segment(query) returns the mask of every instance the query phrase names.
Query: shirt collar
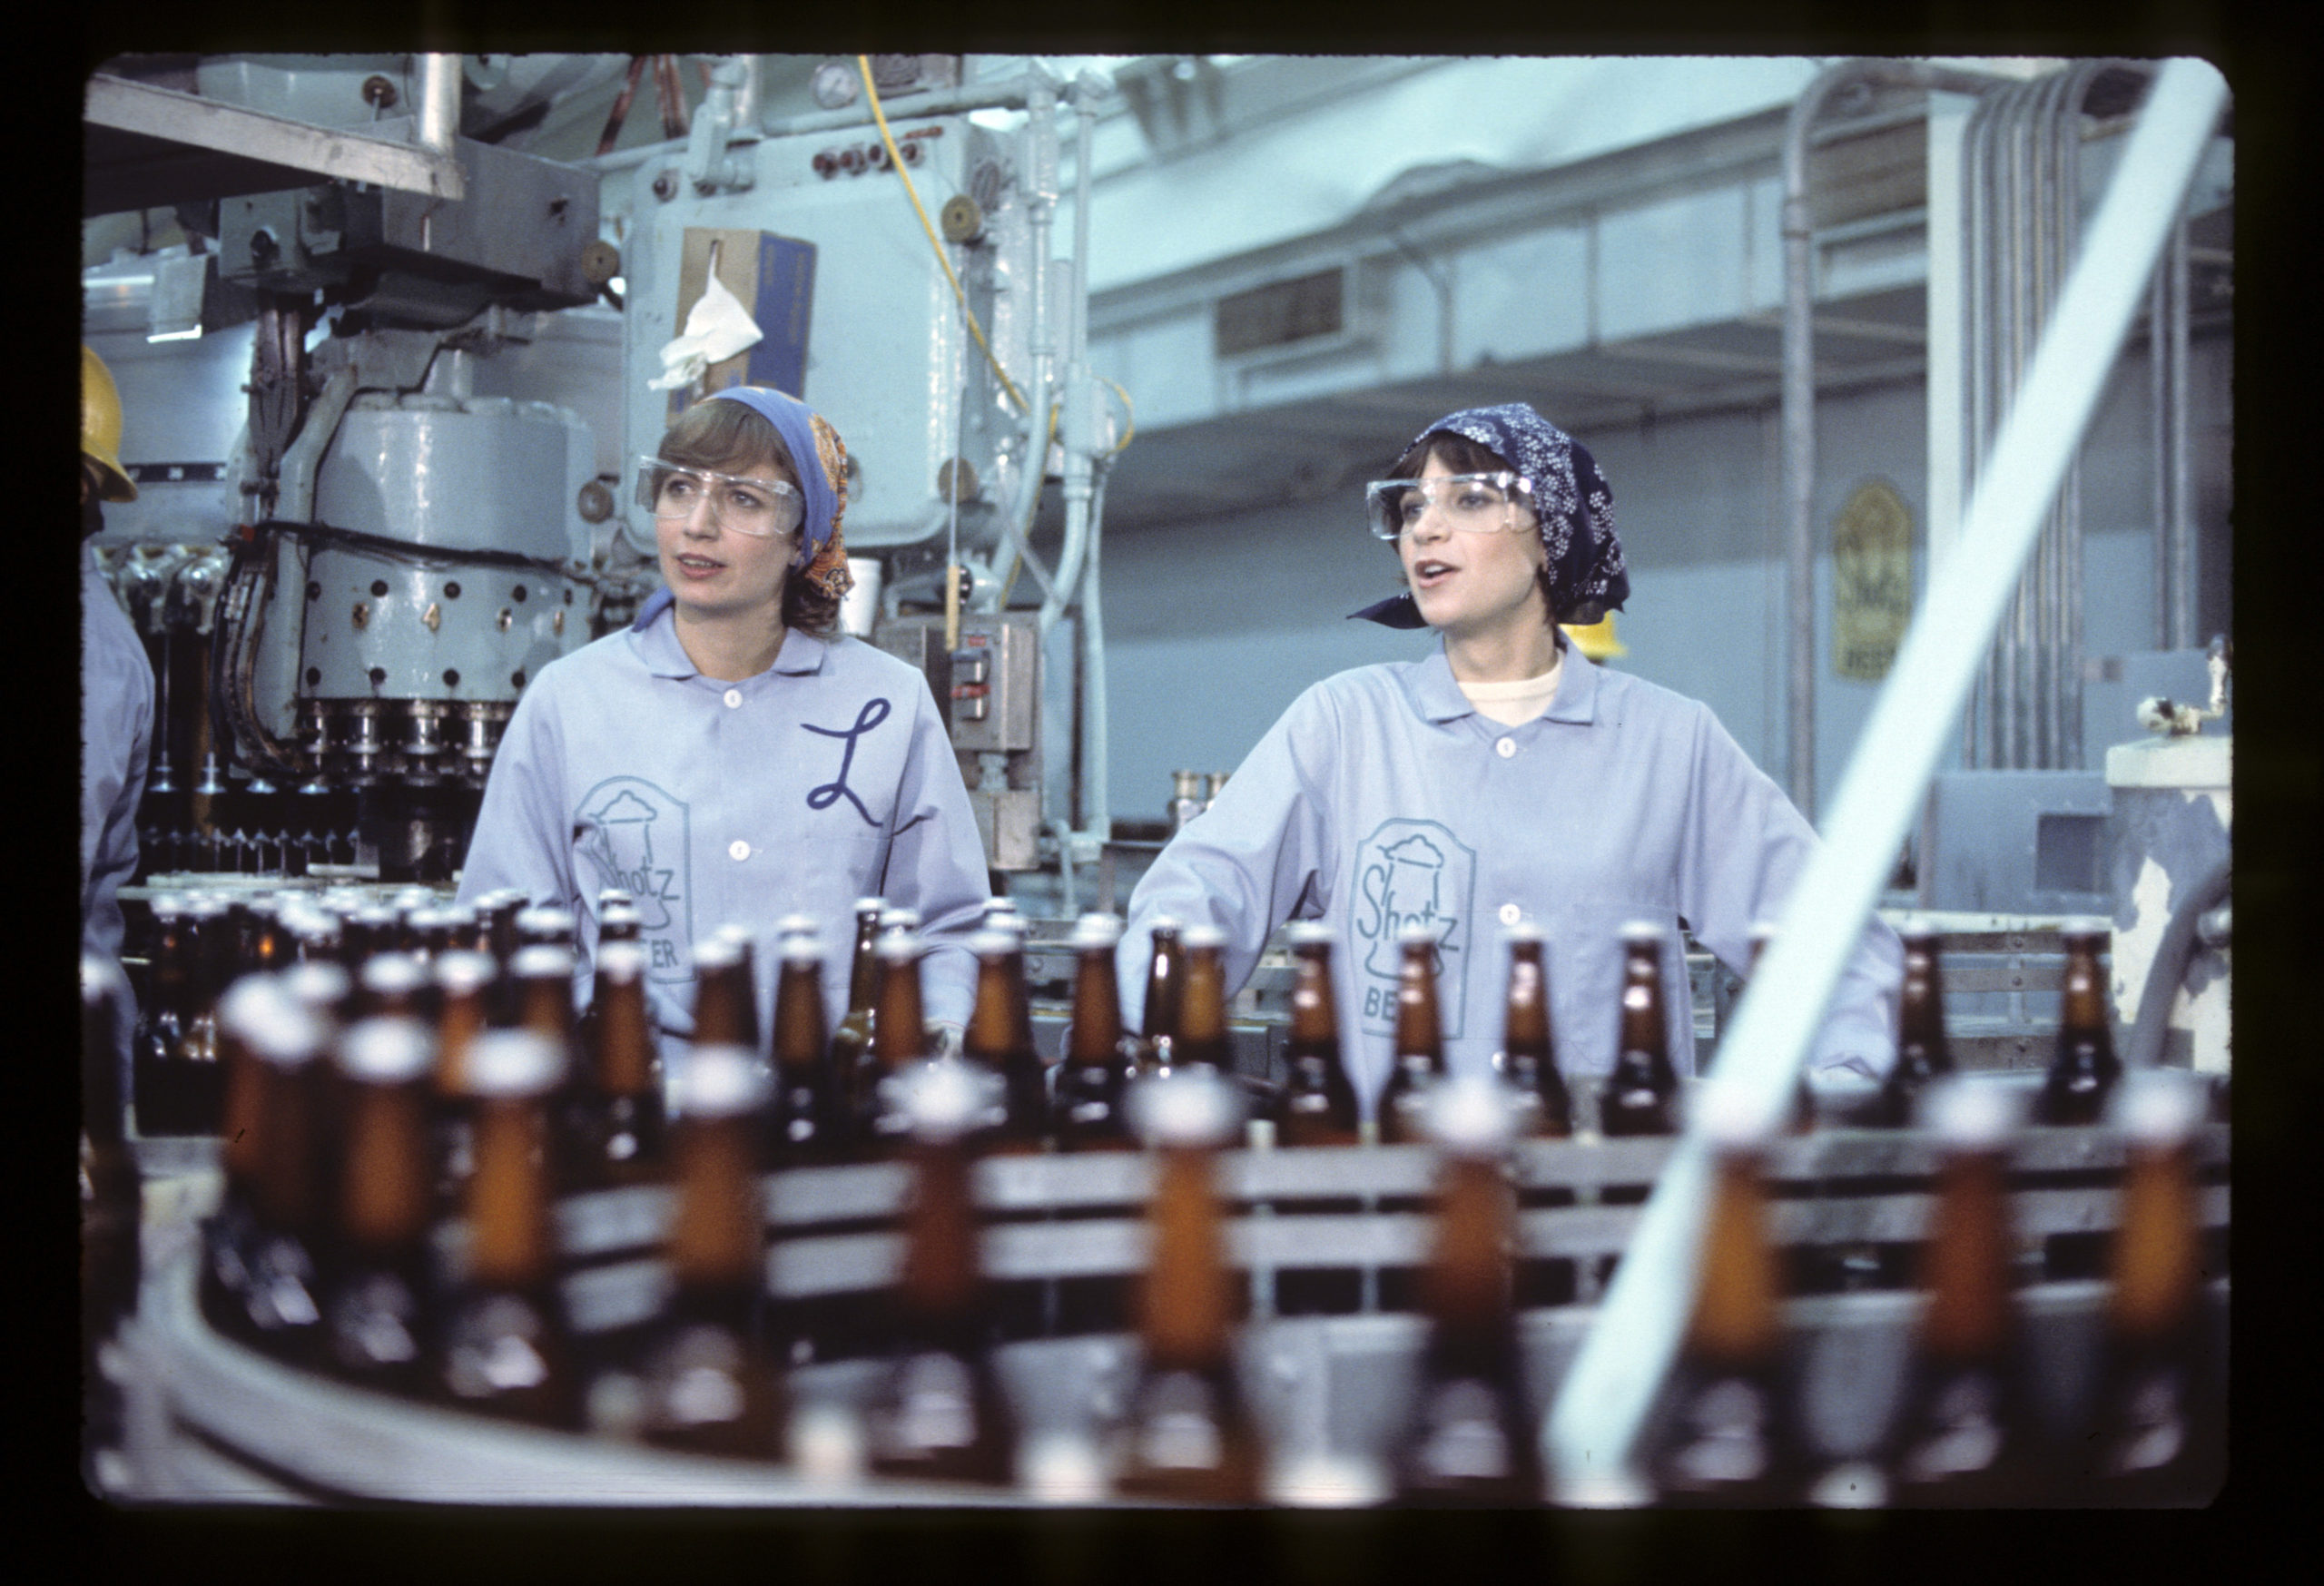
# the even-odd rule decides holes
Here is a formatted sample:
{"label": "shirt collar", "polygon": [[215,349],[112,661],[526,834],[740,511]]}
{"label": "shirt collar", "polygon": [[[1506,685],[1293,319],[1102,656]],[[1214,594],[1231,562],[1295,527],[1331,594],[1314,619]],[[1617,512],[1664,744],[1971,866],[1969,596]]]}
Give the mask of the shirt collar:
{"label": "shirt collar", "polygon": [[[1474,705],[1460,689],[1441,644],[1417,665],[1412,675],[1412,695],[1424,720],[1438,724],[1476,713]],[[1539,719],[1579,724],[1593,724],[1600,670],[1582,655],[1577,644],[1563,646],[1558,694]]]}
{"label": "shirt collar", "polygon": [[[652,675],[683,679],[700,675],[675,635],[672,594],[665,586],[645,600],[631,630],[632,645]],[[827,642],[793,627],[786,631],[783,645],[770,671],[788,675],[811,675],[821,671],[828,645]]]}

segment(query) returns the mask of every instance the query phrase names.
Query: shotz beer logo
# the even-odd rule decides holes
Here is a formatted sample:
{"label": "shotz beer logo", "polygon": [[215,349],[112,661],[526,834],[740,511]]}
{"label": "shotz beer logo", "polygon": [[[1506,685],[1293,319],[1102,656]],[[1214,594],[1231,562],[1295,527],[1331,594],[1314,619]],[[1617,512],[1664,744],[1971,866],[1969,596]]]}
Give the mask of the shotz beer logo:
{"label": "shotz beer logo", "polygon": [[1420,924],[1435,937],[1442,1033],[1449,1040],[1463,1034],[1468,917],[1473,892],[1475,854],[1439,823],[1399,818],[1384,822],[1359,844],[1355,864],[1355,893],[1352,911],[1361,1024],[1371,1033],[1393,1035],[1399,960],[1398,938],[1406,926]]}
{"label": "shotz beer logo", "polygon": [[596,868],[601,887],[617,887],[631,893],[640,916],[641,934],[650,955],[649,976],[655,980],[685,981],[693,975],[683,947],[691,941],[688,807],[684,802],[643,778],[620,775],[599,783],[580,800],[578,823],[586,830],[577,850]]}

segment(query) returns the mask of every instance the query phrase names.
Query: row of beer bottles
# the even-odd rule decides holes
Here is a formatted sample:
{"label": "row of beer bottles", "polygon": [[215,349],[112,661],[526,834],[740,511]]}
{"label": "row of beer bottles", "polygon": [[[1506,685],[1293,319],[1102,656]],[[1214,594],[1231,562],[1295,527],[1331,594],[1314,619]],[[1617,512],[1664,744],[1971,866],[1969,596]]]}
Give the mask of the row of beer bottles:
{"label": "row of beer bottles", "polygon": [[2120,1086],[2108,1112],[2126,1155],[2102,1337],[2088,1392],[2070,1410],[2046,1404],[2012,1288],[2012,1231],[2004,1168],[2023,1104],[2011,1088],[1965,1076],[1939,1080],[1923,1095],[1917,1118],[1941,1152],[1932,1222],[1919,1253],[1919,1286],[1927,1295],[1896,1407],[1869,1457],[1830,1464],[1808,1435],[1797,1363],[1781,1325],[1779,1266],[1766,1226],[1768,1197],[1759,1172],[1771,1129],[1731,1087],[1712,1080],[1699,1093],[1697,1122],[1712,1152],[1714,1178],[1687,1332],[1646,1439],[1646,1472],[1663,1501],[1683,1504],[1772,1503],[2027,1505],[2201,1501],[2222,1479],[2224,1384],[2211,1342],[2193,1137],[2205,1111],[2201,1084],[2182,1071],[2144,1070]]}
{"label": "row of beer bottles", "polygon": [[[423,966],[451,951],[485,951],[505,976],[517,951],[531,944],[572,948],[574,921],[568,911],[531,907],[522,893],[510,889],[487,894],[473,907],[454,906],[426,888],[408,888],[383,900],[348,889],[287,892],[166,892],[153,898],[150,978],[132,1044],[132,1098],[140,1136],[217,1134],[224,1096],[214,1010],[226,989],[241,976],[308,961],[338,963],[353,976],[381,954],[405,954]],[[602,941],[635,940],[640,921],[626,894],[610,890],[598,900]],[[514,981],[500,978],[488,997],[488,1017],[496,1027],[515,1024]]]}

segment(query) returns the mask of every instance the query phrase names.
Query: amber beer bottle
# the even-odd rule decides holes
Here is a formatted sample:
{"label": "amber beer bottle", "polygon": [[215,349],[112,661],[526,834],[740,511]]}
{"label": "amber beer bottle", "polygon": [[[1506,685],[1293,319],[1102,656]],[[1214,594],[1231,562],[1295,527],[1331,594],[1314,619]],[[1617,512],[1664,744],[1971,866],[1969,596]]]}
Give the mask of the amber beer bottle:
{"label": "amber beer bottle", "polygon": [[1264,1473],[1261,1439],[1242,1399],[1233,1351],[1234,1292],[1225,1256],[1221,1213],[1213,1179],[1216,1153],[1239,1128],[1241,1099],[1232,1084],[1206,1069],[1182,1069],[1167,1077],[1140,1083],[1131,1098],[1139,1133],[1157,1155],[1156,1185],[1148,1211],[1153,1253],[1137,1295],[1141,1364],[1122,1429],[1116,1489],[1125,1495],[1239,1505],[1260,1502]]}
{"label": "amber beer bottle", "polygon": [[[1177,1026],[1168,1068],[1198,1067],[1224,1076],[1234,1072],[1233,1050],[1227,1020],[1227,993],[1224,961],[1225,932],[1213,925],[1196,924],[1185,927],[1180,933]],[[1167,1071],[1157,1059],[1156,1072]]]}
{"label": "amber beer bottle", "polygon": [[203,1264],[198,1289],[201,1309],[213,1328],[247,1340],[253,1333],[248,1314],[251,1263],[253,1257],[262,1145],[268,1135],[261,1117],[266,1098],[266,1074],[255,1048],[261,1041],[320,1040],[310,1014],[302,1014],[273,978],[253,976],[235,984],[220,1010],[222,1066],[225,1079],[222,1150],[222,1182],[219,1207],[203,1224]]}
{"label": "amber beer bottle", "polygon": [[1625,960],[1617,1058],[1600,1095],[1600,1131],[1609,1137],[1676,1133],[1677,1079],[1669,1053],[1661,961],[1666,932],[1659,924],[1635,921],[1620,929]]}
{"label": "amber beer bottle", "polygon": [[1125,1041],[1114,953],[1120,936],[1120,922],[1109,914],[1087,913],[1078,920],[1070,941],[1077,957],[1074,999],[1065,1056],[1055,1078],[1055,1135],[1060,1150],[1132,1149],[1136,1148],[1123,1108],[1133,1069],[1129,1042]]}
{"label": "amber beer bottle", "polygon": [[645,1347],[644,1434],[661,1445],[734,1457],[780,1461],[787,1455],[788,1402],[784,1384],[761,1342],[765,1286],[764,1225],[759,1197],[758,1150],[765,1088],[755,1055],[737,1045],[694,1045],[679,1072],[673,1150],[677,1204],[666,1250],[675,1290]]}
{"label": "amber beer bottle", "polygon": [[773,1167],[808,1166],[837,1159],[845,1149],[845,1119],[828,1044],[822,980],[822,954],[811,921],[802,920],[799,927],[783,933],[773,1020],[773,1096],[766,1116],[765,1159]]}
{"label": "amber beer bottle", "polygon": [[1899,931],[1904,953],[1896,1059],[1882,1087],[1878,1117],[1886,1127],[1902,1128],[1911,1122],[1918,1096],[1925,1089],[1955,1070],[1944,1020],[1938,934],[1925,926],[1913,923]]}
{"label": "amber beer bottle", "polygon": [[1161,1074],[1169,1072],[1176,1059],[1176,1049],[1179,1038],[1186,961],[1181,937],[1182,922],[1175,917],[1161,914],[1154,919],[1150,932],[1151,948],[1141,1027],[1142,1046],[1139,1067],[1142,1073]]}
{"label": "amber beer bottle", "polygon": [[330,1246],[324,1305],[327,1364],[335,1373],[368,1386],[416,1395],[426,1392],[431,1187],[426,1128],[427,1081],[434,1061],[434,1041],[425,1026],[410,1019],[359,1021],[343,1032],[336,1046],[337,1063],[350,1091],[337,1192],[337,1239]]}
{"label": "amber beer bottle", "polygon": [[2024,1110],[2014,1089],[1956,1077],[1939,1077],[1921,1095],[1917,1118],[1939,1147],[1936,1200],[1929,1239],[1922,1249],[1921,1286],[1928,1296],[1899,1414],[1887,1435],[1885,1457],[1891,1501],[1902,1505],[1992,1506],[2038,1501],[2031,1486],[2035,1451],[2011,1286],[2011,1234],[2005,1174],[2007,1151]]}
{"label": "amber beer bottle", "polygon": [[1516,1236],[1514,1197],[1504,1162],[1519,1120],[1510,1088],[1487,1078],[1447,1079],[1432,1089],[1423,1117],[1441,1157],[1433,1246],[1422,1276],[1421,1297],[1429,1327],[1414,1396],[1392,1457],[1397,1495],[1402,1502],[1506,1506],[1538,1502],[1542,1495],[1534,1423],[1524,1399],[1521,1364],[1511,1296],[1511,1266]]}
{"label": "amber beer bottle", "polygon": [[1357,1144],[1360,1129],[1360,1103],[1344,1066],[1338,1030],[1336,989],[1331,964],[1336,936],[1329,927],[1313,921],[1290,925],[1286,932],[1295,968],[1287,1050],[1290,1077],[1279,1143],[1286,1147],[1344,1146]]}
{"label": "amber beer bottle", "polygon": [[164,893],[152,901],[156,934],[152,958],[149,994],[132,1041],[132,1093],[137,1133],[142,1138],[199,1133],[199,1082],[222,1077],[213,1063],[196,1074],[197,1064],[187,1049],[195,1014],[198,947],[183,896]]}
{"label": "amber beer bottle", "polygon": [[2193,1138],[2205,1115],[2201,1081],[2182,1070],[2142,1069],[2119,1088],[2107,1118],[2124,1141],[2125,1164],[2098,1383],[2083,1472],[2089,1501],[2105,1504],[2201,1503],[2213,1497],[2224,1477],[2224,1374],[2211,1345]]}
{"label": "amber beer bottle", "polygon": [[433,980],[438,994],[436,1053],[428,1098],[429,1150],[435,1215],[438,1220],[458,1216],[466,1206],[474,1164],[475,1098],[469,1083],[469,1052],[489,1027],[496,990],[507,980],[488,953],[454,953],[446,954],[433,965]]}
{"label": "amber beer bottle", "polygon": [[601,941],[596,957],[586,1084],[574,1089],[568,1117],[576,1188],[609,1188],[659,1180],[665,1168],[665,1123],[662,1082],[645,990],[648,951],[638,941]]}
{"label": "amber beer bottle", "polygon": [[1516,1107],[1513,1121],[1517,1134],[1523,1138],[1567,1138],[1572,1133],[1571,1098],[1556,1060],[1542,935],[1536,927],[1521,923],[1506,930],[1510,965],[1505,1007],[1502,1076],[1514,1092]]}
{"label": "amber beer bottle", "polygon": [[1049,1098],[1047,1069],[1035,1047],[1025,975],[1021,936],[1012,930],[987,930],[976,933],[966,943],[980,963],[975,1002],[963,1041],[964,1057],[990,1073],[1002,1086],[1002,1119],[990,1145],[992,1149],[1011,1153],[1038,1152],[1046,1147],[1049,1133]]}
{"label": "amber beer bottle", "polygon": [[1804,1495],[1804,1449],[1798,1433],[1794,1393],[1783,1355],[1777,1259],[1766,1228],[1766,1196],[1758,1163],[1777,1123],[1731,1085],[1712,1080],[1697,1092],[1698,1126],[1713,1157],[1714,1185],[1703,1235],[1695,1301],[1649,1454],[1649,1470],[1665,1501],[1676,1504],[1748,1505],[1799,1502]]}
{"label": "amber beer bottle", "polygon": [[1006,1485],[1015,1475],[1016,1428],[988,1355],[993,1320],[980,1270],[970,1174],[974,1136],[999,1104],[1003,1081],[979,1064],[940,1059],[914,1064],[895,1080],[897,1109],[908,1127],[914,1183],[905,1219],[903,1264],[893,1296],[896,1348],[869,1415],[872,1470],[883,1474]]}
{"label": "amber beer bottle", "polygon": [[578,1425],[578,1397],[566,1318],[556,1285],[549,1211],[553,1191],[549,1178],[546,1109],[548,1097],[562,1080],[564,1056],[550,1039],[522,1029],[487,1031],[470,1042],[466,1056],[467,1083],[476,1107],[474,1170],[468,1186],[466,1270],[448,1300],[436,1380],[439,1394],[457,1405],[564,1429]]}
{"label": "amber beer bottle", "polygon": [[1399,936],[1400,964],[1392,1067],[1378,1102],[1379,1137],[1386,1144],[1420,1143],[1426,1138],[1420,1117],[1429,1089],[1446,1074],[1438,1001],[1436,933],[1425,925],[1405,925]]}
{"label": "amber beer bottle", "polygon": [[855,932],[851,955],[848,1006],[832,1037],[832,1068],[844,1105],[848,1134],[843,1147],[852,1151],[862,1145],[854,1135],[860,1119],[869,1117],[876,1103],[877,1065],[871,1043],[876,1023],[879,968],[876,949],[885,903],[881,898],[865,897],[855,902]]}
{"label": "amber beer bottle", "polygon": [[[227,1011],[257,1061],[258,1090],[251,1133],[256,1144],[253,1218],[246,1248],[243,1317],[245,1336],[280,1357],[302,1364],[318,1364],[321,1332],[320,1249],[330,1230],[332,1190],[328,1119],[330,1075],[319,1061],[327,1045],[326,1027],[286,993],[274,976],[239,981]],[[242,984],[268,990],[246,1000],[240,993]]]}
{"label": "amber beer bottle", "polygon": [[2106,980],[2100,962],[2110,931],[2104,921],[2086,920],[2074,921],[2062,932],[2065,957],[2061,1021],[2055,1055],[2036,1104],[2039,1121],[2050,1125],[2095,1124],[2102,1116],[2107,1098],[2122,1071],[2112,1048],[2107,1010]]}
{"label": "amber beer bottle", "polygon": [[906,926],[884,928],[876,946],[878,1003],[872,1049],[874,1069],[865,1098],[871,1110],[860,1120],[863,1154],[880,1157],[894,1155],[906,1141],[903,1119],[894,1111],[889,1082],[909,1065],[931,1055],[922,1010],[921,963],[924,950],[915,921]]}

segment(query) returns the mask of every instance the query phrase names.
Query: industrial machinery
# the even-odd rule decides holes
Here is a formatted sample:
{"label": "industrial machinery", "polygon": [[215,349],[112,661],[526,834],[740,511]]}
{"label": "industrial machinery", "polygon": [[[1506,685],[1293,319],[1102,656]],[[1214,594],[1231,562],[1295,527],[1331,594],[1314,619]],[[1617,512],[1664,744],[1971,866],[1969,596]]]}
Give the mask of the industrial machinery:
{"label": "industrial machinery", "polygon": [[[122,378],[142,499],[111,517],[98,555],[153,648],[163,688],[147,869],[290,871],[343,863],[388,880],[446,881],[457,871],[500,731],[541,666],[626,620],[657,581],[650,523],[611,486],[687,403],[743,380],[800,394],[835,425],[851,453],[846,533],[862,593],[850,626],[921,667],[949,716],[993,869],[1028,872],[1068,841],[1094,858],[1106,807],[1095,547],[1104,459],[1117,446],[1108,401],[1081,354],[1085,293],[1075,261],[1052,258],[1061,121],[1078,115],[1083,182],[1098,78],[1064,85],[1037,64],[1008,81],[960,87],[955,57],[841,67],[816,92],[841,109],[764,123],[754,57],[704,61],[708,87],[684,140],[563,164],[495,142],[620,57],[123,57],[91,82],[85,213],[173,204],[187,243],[119,253],[84,275],[88,336]],[[743,320],[744,350],[686,361],[675,351],[708,295]],[[1063,550],[1054,572],[1029,544],[1046,479],[1061,482]],[[970,110],[1022,107],[1014,134],[979,125]],[[1040,607],[1004,616],[1010,596],[1039,592]],[[683,103],[665,96],[665,131],[685,124]],[[1043,782],[1078,764],[1090,786]]]}

